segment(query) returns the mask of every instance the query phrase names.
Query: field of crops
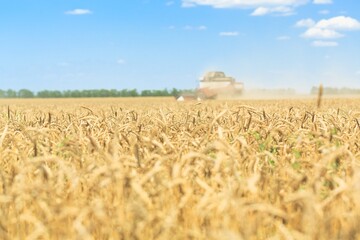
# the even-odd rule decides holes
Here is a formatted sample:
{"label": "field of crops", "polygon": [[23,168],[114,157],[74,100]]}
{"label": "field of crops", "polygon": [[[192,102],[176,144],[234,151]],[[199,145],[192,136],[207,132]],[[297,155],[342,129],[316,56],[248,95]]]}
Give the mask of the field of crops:
{"label": "field of crops", "polygon": [[216,239],[360,239],[360,99],[324,99],[319,109],[315,99],[210,101],[204,102],[177,102],[170,98],[160,99],[134,99],[36,100],[0,100],[0,239]]}

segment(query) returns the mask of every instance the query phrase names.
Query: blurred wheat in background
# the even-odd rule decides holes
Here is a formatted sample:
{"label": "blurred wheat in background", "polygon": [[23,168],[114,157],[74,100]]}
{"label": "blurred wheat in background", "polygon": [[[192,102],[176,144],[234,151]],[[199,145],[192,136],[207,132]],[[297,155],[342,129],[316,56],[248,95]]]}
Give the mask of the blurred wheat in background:
{"label": "blurred wheat in background", "polygon": [[143,99],[111,100],[98,99],[94,100],[16,100],[0,100],[0,239],[360,239],[360,99],[322,99],[320,109],[314,100],[268,100],[191,102],[181,103],[159,99]]}

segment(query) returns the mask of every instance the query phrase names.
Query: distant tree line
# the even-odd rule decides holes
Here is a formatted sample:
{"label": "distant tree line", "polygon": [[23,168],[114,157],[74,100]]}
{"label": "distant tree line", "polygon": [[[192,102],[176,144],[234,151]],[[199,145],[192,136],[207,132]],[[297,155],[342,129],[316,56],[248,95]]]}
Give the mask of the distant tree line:
{"label": "distant tree line", "polygon": [[[323,89],[323,93],[326,95],[355,95],[360,94],[360,89],[346,88],[340,88],[324,87]],[[311,92],[311,94],[318,94],[319,88],[317,87],[312,87]]]}
{"label": "distant tree line", "polygon": [[193,90],[179,90],[174,88],[171,90],[164,89],[162,90],[143,90],[139,92],[135,89],[127,89],[119,90],[113,89],[109,90],[105,89],[83,90],[67,90],[63,91],[53,90],[44,90],[37,92],[33,92],[27,89],[22,89],[17,91],[9,89],[10,90],[0,90],[0,98],[84,98],[117,97],[161,97],[178,96],[184,92],[193,92]]}

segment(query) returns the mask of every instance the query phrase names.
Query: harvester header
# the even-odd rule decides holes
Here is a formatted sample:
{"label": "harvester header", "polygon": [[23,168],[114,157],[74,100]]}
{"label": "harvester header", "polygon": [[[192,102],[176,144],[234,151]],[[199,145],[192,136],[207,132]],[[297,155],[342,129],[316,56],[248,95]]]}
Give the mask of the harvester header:
{"label": "harvester header", "polygon": [[197,91],[198,96],[203,99],[208,99],[215,98],[221,96],[229,96],[240,95],[243,91],[243,83],[236,81],[234,77],[226,76],[224,72],[215,71],[213,72],[207,72],[204,76],[200,81]]}

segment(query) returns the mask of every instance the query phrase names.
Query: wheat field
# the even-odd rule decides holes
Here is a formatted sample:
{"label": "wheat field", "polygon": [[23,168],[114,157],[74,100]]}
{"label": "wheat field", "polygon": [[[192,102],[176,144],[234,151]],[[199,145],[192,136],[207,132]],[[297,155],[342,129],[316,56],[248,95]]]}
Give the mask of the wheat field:
{"label": "wheat field", "polygon": [[316,99],[211,101],[179,103],[170,98],[140,98],[136,99],[0,100],[0,239],[205,239],[360,239],[360,99],[324,99],[318,109]]}

